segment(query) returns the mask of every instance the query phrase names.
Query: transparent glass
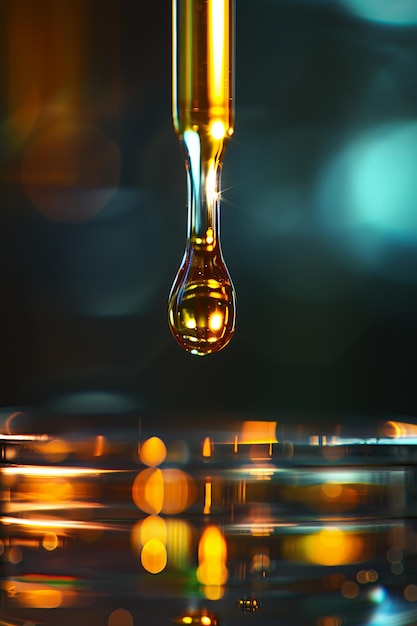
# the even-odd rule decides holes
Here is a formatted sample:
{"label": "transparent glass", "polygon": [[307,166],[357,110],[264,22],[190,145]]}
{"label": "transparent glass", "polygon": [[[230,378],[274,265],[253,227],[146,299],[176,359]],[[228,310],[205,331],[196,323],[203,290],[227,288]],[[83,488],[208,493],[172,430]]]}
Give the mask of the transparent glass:
{"label": "transparent glass", "polygon": [[187,238],[184,256],[169,296],[169,325],[174,337],[183,349],[197,355],[204,355],[219,351],[229,343],[235,330],[236,306],[235,290],[223,257],[220,239],[220,226],[221,170],[227,140],[233,133],[234,6],[231,0],[188,1],[173,0],[173,91],[172,95],[173,123],[184,151],[187,176],[188,196],[187,200],[188,212]]}

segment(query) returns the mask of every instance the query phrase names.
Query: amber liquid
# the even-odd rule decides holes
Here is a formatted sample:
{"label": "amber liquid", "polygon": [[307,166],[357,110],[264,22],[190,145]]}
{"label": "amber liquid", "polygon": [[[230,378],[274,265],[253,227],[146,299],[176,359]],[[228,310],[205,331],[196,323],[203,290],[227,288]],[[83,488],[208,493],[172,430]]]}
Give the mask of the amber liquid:
{"label": "amber liquid", "polygon": [[236,306],[234,288],[222,255],[220,240],[220,175],[226,140],[233,134],[233,0],[173,0],[173,124],[185,151],[188,189],[188,228],[185,255],[171,290],[169,301],[169,324],[173,335],[182,348],[194,354],[203,355],[217,352],[229,343],[235,329]]}
{"label": "amber liquid", "polygon": [[219,122],[224,126],[224,137],[231,136],[233,132],[234,118],[233,98],[234,92],[234,0],[173,0],[172,106],[174,128],[180,137],[188,130],[194,130],[209,138],[212,125]]}
{"label": "amber liquid", "polygon": [[169,310],[171,329],[178,343],[186,350],[194,354],[203,355],[219,351],[229,343],[235,330],[235,313],[234,290],[229,277],[224,270],[224,263],[219,252],[208,252],[204,246],[199,249],[190,245],[183,264],[177,276],[177,284],[183,287],[181,297],[174,293]]}

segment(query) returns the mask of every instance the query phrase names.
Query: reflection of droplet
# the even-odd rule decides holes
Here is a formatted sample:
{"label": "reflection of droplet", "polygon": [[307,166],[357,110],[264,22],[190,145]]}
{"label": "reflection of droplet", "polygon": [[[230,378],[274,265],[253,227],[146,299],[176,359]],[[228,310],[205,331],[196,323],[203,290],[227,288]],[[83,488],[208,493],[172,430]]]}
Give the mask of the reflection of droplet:
{"label": "reflection of droplet", "polygon": [[154,538],[147,541],[142,550],[141,555],[141,562],[143,566],[149,573],[156,574],[161,572],[166,567],[167,561],[167,553],[165,545],[158,539]]}
{"label": "reflection of droplet", "polygon": [[30,145],[24,157],[22,167],[22,183],[28,197],[43,215],[52,221],[75,222],[88,220],[98,213],[114,194],[118,186],[120,170],[120,154],[118,146],[98,128],[84,124],[62,123],[50,127]]}
{"label": "reflection of droplet", "polygon": [[225,539],[218,527],[214,525],[210,525],[204,531],[200,539],[198,547],[198,558],[199,564],[196,573],[197,580],[204,585],[204,593],[207,598],[213,600],[220,599],[224,593],[224,586],[228,579],[229,573],[226,565],[227,555],[227,547]]}
{"label": "reflection of droplet", "polygon": [[165,459],[166,455],[166,447],[163,441],[158,437],[155,436],[148,439],[142,444],[140,452],[140,460],[146,465],[153,467],[160,465]]}
{"label": "reflection of droplet", "polygon": [[152,538],[157,539],[166,545],[167,535],[167,529],[165,521],[160,517],[156,515],[151,515],[144,519],[141,525],[140,530],[140,539],[143,546]]}
{"label": "reflection of droplet", "polygon": [[149,514],[156,515],[161,512],[164,498],[164,490],[163,475],[160,469],[156,468],[147,468],[137,475],[132,486],[132,497],[134,502],[140,509]]}

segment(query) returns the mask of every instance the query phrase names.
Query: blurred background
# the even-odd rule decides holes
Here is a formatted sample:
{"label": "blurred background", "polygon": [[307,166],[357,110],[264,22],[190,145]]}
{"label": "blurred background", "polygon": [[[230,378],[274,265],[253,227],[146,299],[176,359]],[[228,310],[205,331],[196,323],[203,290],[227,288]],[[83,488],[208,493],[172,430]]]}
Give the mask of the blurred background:
{"label": "blurred background", "polygon": [[0,346],[0,401],[3,406],[35,405],[76,412],[92,406],[115,412],[149,410],[166,416],[188,412],[209,414],[292,415],[304,419],[381,414],[414,414],[417,335],[417,4],[412,0],[236,0],[236,128],[225,154],[223,173],[222,248],[238,294],[237,332],[224,352],[201,359],[182,352],[170,334],[167,323],[167,297],[184,250],[186,227],[186,183],[183,156],[171,123],[171,0],[138,1],[74,0],[3,0],[0,6],[0,198]]}

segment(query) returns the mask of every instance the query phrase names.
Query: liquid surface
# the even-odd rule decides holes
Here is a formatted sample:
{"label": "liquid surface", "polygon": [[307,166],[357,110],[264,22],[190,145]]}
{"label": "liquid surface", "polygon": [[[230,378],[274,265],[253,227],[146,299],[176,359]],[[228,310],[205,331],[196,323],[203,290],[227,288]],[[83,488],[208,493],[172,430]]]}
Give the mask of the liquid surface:
{"label": "liquid surface", "polygon": [[[195,406],[178,414],[141,412],[141,428],[139,434],[136,413],[81,414],[12,413],[3,430],[0,417],[0,623],[4,626],[167,626],[174,624],[243,626],[417,626],[417,481],[415,424],[349,416],[349,420],[307,425],[293,416],[283,423],[259,419],[260,412],[232,417],[223,410],[203,414]],[[192,621],[210,614],[211,621]]]}
{"label": "liquid surface", "polygon": [[186,254],[171,291],[169,302],[169,323],[172,334],[183,349],[194,354],[201,356],[219,351],[229,343],[235,330],[235,300],[234,289],[219,248],[210,251],[208,246],[201,248],[189,245]]}

